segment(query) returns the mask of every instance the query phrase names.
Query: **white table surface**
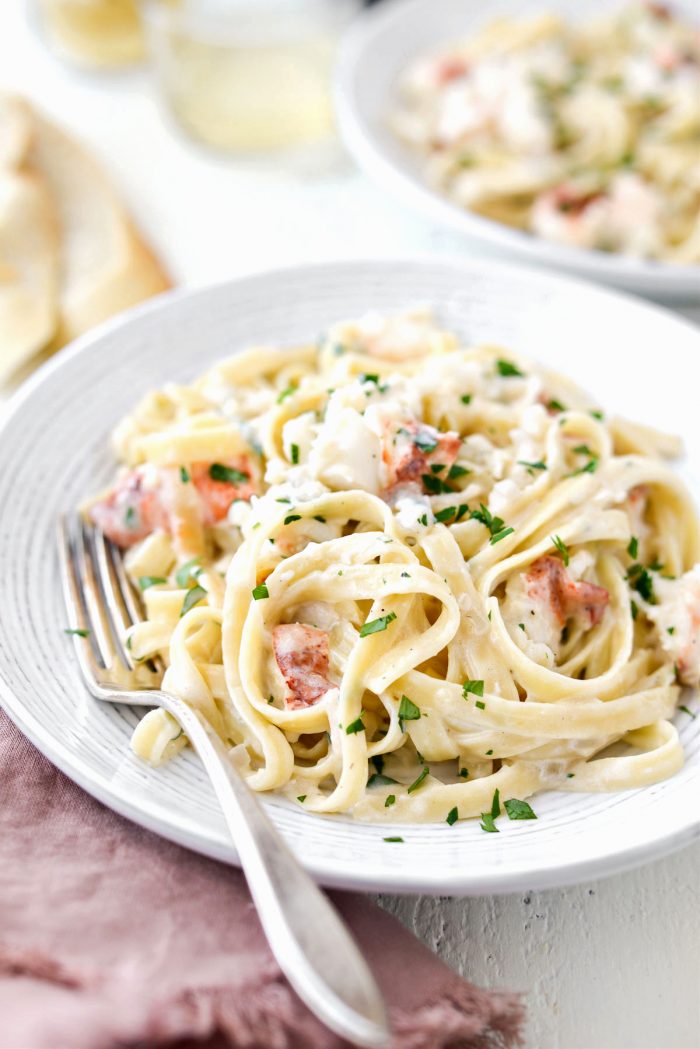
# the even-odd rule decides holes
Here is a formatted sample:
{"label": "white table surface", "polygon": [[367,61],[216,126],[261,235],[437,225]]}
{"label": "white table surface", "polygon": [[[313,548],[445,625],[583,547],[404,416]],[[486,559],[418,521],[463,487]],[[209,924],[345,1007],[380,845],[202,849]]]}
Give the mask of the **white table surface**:
{"label": "white table surface", "polygon": [[[429,251],[474,252],[463,241],[406,212],[357,173],[347,159],[340,157],[321,174],[289,170],[279,162],[233,164],[195,149],[163,121],[146,73],[93,76],[71,72],[48,54],[32,32],[22,0],[0,2],[0,89],[20,90],[88,142],[104,160],[138,220],[180,283],[194,286],[270,267],[318,260]],[[381,901],[453,967],[478,984],[526,991],[529,1004],[527,1049],[698,1049],[700,1045],[700,846],[627,874],[565,890],[472,899],[382,897]],[[700,322],[700,308],[683,311]]]}

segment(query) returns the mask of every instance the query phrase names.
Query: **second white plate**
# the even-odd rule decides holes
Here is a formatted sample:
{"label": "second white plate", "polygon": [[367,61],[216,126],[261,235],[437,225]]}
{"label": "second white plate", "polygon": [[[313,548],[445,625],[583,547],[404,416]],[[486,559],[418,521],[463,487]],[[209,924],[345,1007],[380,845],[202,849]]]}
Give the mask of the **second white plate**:
{"label": "second white plate", "polygon": [[[413,58],[447,42],[463,38],[485,23],[503,16],[525,17],[546,8],[574,21],[623,4],[604,0],[587,0],[584,10],[579,0],[489,0],[488,5],[469,0],[390,0],[360,17],[343,40],[336,76],[336,102],[343,139],[361,167],[393,195],[445,227],[514,256],[575,273],[639,293],[665,299],[700,300],[700,267],[637,259],[586,249],[559,245],[467,211],[429,185],[422,174],[422,160],[400,142],[390,128],[388,119],[395,104],[398,79]],[[696,23],[697,7],[688,0],[677,0],[673,9]]]}

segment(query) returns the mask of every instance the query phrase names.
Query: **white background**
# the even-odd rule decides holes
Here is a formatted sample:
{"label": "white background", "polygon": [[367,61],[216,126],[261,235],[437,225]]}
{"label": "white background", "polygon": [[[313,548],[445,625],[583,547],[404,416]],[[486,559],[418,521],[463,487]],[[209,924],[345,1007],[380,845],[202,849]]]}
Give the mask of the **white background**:
{"label": "white background", "polygon": [[[235,163],[218,159],[192,146],[163,120],[146,73],[93,76],[71,72],[49,55],[36,38],[22,0],[2,0],[0,7],[0,89],[20,90],[88,142],[101,158],[178,283],[197,285],[273,266],[326,259],[437,250],[474,253],[477,249],[409,214],[364,179],[341,154],[326,160],[321,171],[280,161]],[[565,890],[473,899],[383,897],[381,901],[456,969],[478,984],[526,991],[529,1005],[528,1049],[699,1049],[700,1041],[700,842],[677,855],[629,874]],[[700,321],[700,309],[684,311]]]}

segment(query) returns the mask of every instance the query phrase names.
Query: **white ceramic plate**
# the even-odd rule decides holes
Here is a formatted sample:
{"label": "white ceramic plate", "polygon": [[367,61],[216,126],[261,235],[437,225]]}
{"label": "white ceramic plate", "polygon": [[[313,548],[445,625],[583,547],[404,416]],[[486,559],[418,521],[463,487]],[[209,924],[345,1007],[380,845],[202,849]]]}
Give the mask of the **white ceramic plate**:
{"label": "white ceramic plate", "polygon": [[[504,15],[521,17],[547,9],[574,20],[621,6],[616,0],[553,0],[446,0],[389,0],[359,18],[343,40],[336,74],[336,100],[341,130],[347,145],[362,168],[391,193],[442,225],[508,253],[641,293],[669,299],[700,299],[700,267],[633,259],[598,251],[559,245],[465,210],[425,182],[421,158],[399,141],[389,127],[389,116],[394,107],[398,79],[413,58],[445,42],[467,36],[484,23]],[[674,9],[696,23],[698,16],[695,0],[676,0]]]}
{"label": "white ceramic plate", "polygon": [[[683,433],[690,455],[684,471],[696,488],[700,473],[700,430],[697,425],[700,337],[696,328],[658,309],[584,284],[506,266],[431,260],[334,263],[256,276],[200,291],[173,294],[138,309],[122,322],[112,322],[55,358],[22,390],[11,405],[0,434],[0,698],[13,719],[54,763],[103,802],[139,823],[203,853],[236,862],[213,795],[195,757],[188,752],[163,769],[153,771],[130,753],[129,737],[138,715],[130,709],[101,705],[89,697],[78,675],[59,589],[54,545],[57,515],[106,483],[116,467],[108,446],[111,427],[148,390],[168,380],[188,380],[218,359],[252,343],[292,343],[316,336],[329,322],[374,308],[389,312],[420,302],[433,303],[440,318],[469,341],[497,341],[571,374],[594,393],[600,405]],[[700,720],[677,715],[688,762],[676,777],[647,789],[612,795],[545,794],[535,799],[538,822],[502,823],[500,834],[483,834],[476,822],[398,827],[359,824],[345,818],[313,816],[279,798],[268,801],[272,816],[308,868],[324,883],[380,890],[479,893],[553,886],[622,869],[671,850],[700,835]],[[405,844],[385,844],[383,836],[402,834]]]}

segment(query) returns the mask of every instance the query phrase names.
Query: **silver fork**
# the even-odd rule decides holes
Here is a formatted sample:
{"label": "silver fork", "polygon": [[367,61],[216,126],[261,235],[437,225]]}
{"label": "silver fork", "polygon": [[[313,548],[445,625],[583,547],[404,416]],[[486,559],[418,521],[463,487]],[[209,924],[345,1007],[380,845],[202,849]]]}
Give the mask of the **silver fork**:
{"label": "silver fork", "polygon": [[125,629],[142,619],[139,601],[127,578],[119,552],[105,537],[78,517],[61,518],[58,542],[62,579],[70,626],[73,636],[81,674],[92,696],[107,702],[163,708],[175,718],[190,741],[209,776],[224,815],[268,942],[279,966],[301,999],[329,1028],[357,1046],[380,1047],[389,1045],[390,1033],[384,1002],[374,979],[355,942],[330,902],[300,865],[229,758],[221,741],[201,715],[175,696],[160,690],[130,689],[110,681],[110,671],[121,663],[126,672],[134,668],[125,640]]}

